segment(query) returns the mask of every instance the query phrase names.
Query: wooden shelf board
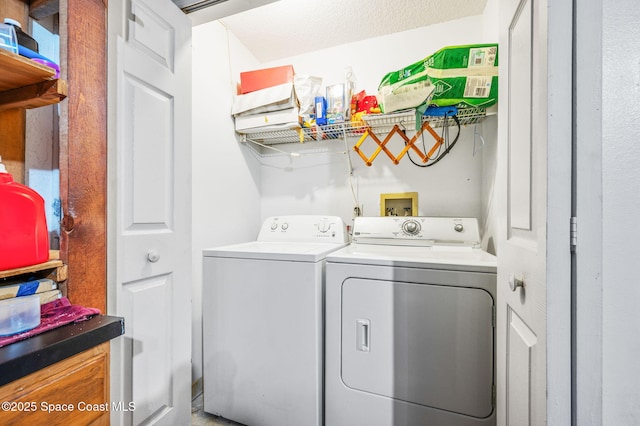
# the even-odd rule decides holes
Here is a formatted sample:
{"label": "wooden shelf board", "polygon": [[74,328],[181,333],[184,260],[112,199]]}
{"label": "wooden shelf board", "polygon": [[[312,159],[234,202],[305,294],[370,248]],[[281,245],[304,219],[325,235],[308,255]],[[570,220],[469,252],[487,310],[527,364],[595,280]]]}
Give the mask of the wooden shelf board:
{"label": "wooden shelf board", "polygon": [[23,108],[30,109],[58,103],[66,97],[68,92],[66,81],[57,79],[44,81],[10,90],[0,92],[0,111],[15,108]]}
{"label": "wooden shelf board", "polygon": [[59,252],[51,250],[50,253],[50,260],[40,264],[19,268],[0,271],[0,278],[6,278],[25,274],[29,274],[41,271],[52,270],[54,269],[58,271],[58,280],[62,281],[60,278],[64,277],[66,280],[66,267],[60,259],[59,261]]}
{"label": "wooden shelf board", "polygon": [[0,74],[0,92],[6,91],[52,79],[55,74],[55,70],[49,67],[42,65],[31,60],[3,49],[0,49],[0,68],[2,71]]}

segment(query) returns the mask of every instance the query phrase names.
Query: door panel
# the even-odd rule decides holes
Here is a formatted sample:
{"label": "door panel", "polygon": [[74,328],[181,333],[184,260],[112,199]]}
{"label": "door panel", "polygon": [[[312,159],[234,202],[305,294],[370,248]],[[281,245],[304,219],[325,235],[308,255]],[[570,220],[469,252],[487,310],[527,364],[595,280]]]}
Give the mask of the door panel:
{"label": "door panel", "polygon": [[509,156],[508,163],[509,177],[508,193],[509,203],[509,220],[510,228],[517,228],[525,230],[531,230],[532,203],[531,160],[532,147],[531,140],[531,111],[532,35],[532,0],[522,2],[521,7],[509,29],[509,135],[508,144]]}
{"label": "door panel", "polygon": [[133,2],[131,8],[132,14],[135,18],[130,27],[129,42],[135,46],[136,50],[143,52],[146,56],[155,60],[162,66],[166,68],[170,71],[173,71],[174,58],[175,54],[175,23],[168,22],[163,16],[158,13],[159,9],[152,9],[142,2]]}
{"label": "door panel", "polygon": [[114,424],[189,424],[190,415],[191,383],[191,204],[190,169],[191,96],[190,43],[191,25],[189,20],[170,0],[132,0],[123,4],[130,10],[110,8],[110,23],[122,22],[122,27],[109,39],[117,48],[109,63],[116,62],[114,82],[115,121],[110,160],[117,163],[112,178],[115,182],[114,194],[110,198],[117,216],[112,222],[114,231],[115,258],[115,287],[112,312],[125,317],[126,337],[114,346],[112,366],[112,399],[135,402],[136,411],[111,413]]}
{"label": "door panel", "polygon": [[131,379],[132,397],[136,404],[136,409],[133,413],[133,424],[139,424],[150,418],[161,418],[165,412],[173,407],[173,393],[171,373],[171,359],[173,336],[172,324],[174,315],[172,303],[173,284],[171,275],[162,275],[151,278],[123,284],[125,310],[127,319],[127,333],[134,336],[132,343],[132,375]]}
{"label": "door panel", "polygon": [[342,288],[342,316],[341,374],[344,384],[352,389],[479,418],[489,417],[493,411],[493,357],[494,347],[493,324],[493,297],[483,289],[356,278],[350,278],[344,281]]}
{"label": "door panel", "polygon": [[[173,120],[173,104],[171,96],[158,90],[159,89],[129,75],[125,75],[123,97],[132,101],[125,104],[125,141],[137,141],[126,145],[124,187],[126,201],[124,215],[125,233],[147,230],[161,231],[172,229],[172,207],[175,202],[171,189],[173,180],[173,165],[170,159],[175,146],[171,130],[171,124]],[[155,167],[149,167],[150,163]]]}
{"label": "door panel", "polygon": [[532,348],[536,345],[537,339],[535,335],[517,315],[513,310],[509,309],[508,314],[507,347],[508,353],[506,369],[507,373],[507,406],[507,424],[514,425],[524,425],[531,424],[531,415],[529,402],[532,393],[530,371],[536,368],[532,362]]}

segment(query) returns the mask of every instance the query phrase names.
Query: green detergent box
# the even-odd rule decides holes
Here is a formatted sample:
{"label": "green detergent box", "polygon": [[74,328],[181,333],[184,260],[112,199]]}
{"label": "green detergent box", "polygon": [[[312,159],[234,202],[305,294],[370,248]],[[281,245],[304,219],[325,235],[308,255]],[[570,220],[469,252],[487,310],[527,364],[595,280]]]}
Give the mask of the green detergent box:
{"label": "green detergent box", "polygon": [[472,107],[488,107],[496,103],[498,98],[498,44],[476,44],[474,45],[452,46],[443,48],[422,60],[400,70],[389,73],[384,77],[379,87],[379,100],[383,106],[383,111],[387,113],[401,109],[414,108],[426,103],[438,106],[455,106],[459,108]]}

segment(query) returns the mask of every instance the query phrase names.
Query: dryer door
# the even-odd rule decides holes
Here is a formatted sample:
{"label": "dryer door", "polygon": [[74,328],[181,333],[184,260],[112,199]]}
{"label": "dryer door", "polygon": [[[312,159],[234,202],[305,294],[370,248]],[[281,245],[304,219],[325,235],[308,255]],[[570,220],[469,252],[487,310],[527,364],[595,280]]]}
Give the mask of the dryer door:
{"label": "dryer door", "polygon": [[[494,364],[493,299],[487,291],[477,288],[424,284],[355,278],[344,280],[342,291],[342,380],[350,388],[386,397],[480,418],[490,416],[493,410],[493,372]],[[473,276],[469,273],[456,274],[458,284],[461,276]]]}

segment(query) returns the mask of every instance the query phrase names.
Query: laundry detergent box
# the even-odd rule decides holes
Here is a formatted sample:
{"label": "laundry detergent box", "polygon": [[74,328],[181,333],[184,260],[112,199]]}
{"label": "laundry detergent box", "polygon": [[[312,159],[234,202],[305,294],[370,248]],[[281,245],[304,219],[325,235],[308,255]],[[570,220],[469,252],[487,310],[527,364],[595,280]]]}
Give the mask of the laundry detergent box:
{"label": "laundry detergent box", "polygon": [[384,112],[391,112],[399,109],[416,107],[426,102],[430,105],[443,106],[455,106],[459,108],[472,107],[488,107],[494,105],[498,98],[498,44],[475,44],[444,47],[426,58],[400,70],[389,73],[383,78],[379,86],[379,94]]}

